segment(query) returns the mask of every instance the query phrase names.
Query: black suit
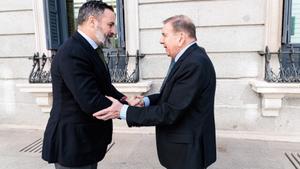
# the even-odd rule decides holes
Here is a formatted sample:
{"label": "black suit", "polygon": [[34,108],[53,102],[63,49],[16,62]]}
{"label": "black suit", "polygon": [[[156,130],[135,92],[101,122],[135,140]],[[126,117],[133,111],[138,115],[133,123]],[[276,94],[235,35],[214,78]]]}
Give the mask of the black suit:
{"label": "black suit", "polygon": [[128,126],[156,126],[156,134],[157,148],[159,159],[162,165],[169,169],[199,169],[204,168],[213,163],[216,159],[215,127],[214,116],[214,100],[216,84],[216,78],[214,69],[212,64],[204,49],[193,43],[183,54],[176,63],[169,75],[167,80],[160,93],[149,96],[151,106],[142,108],[136,107],[129,107],[127,110],[127,122]]}
{"label": "black suit", "polygon": [[93,117],[92,114],[111,105],[111,101],[104,96],[108,95],[120,100],[124,95],[118,92],[112,84],[109,73],[96,51],[77,31],[76,33],[65,42],[58,51],[52,62],[51,68],[53,95],[53,105],[48,123],[44,135],[42,158],[50,163],[58,163],[64,166],[73,167],[96,163],[104,158],[107,146],[111,141],[112,135],[112,120],[100,121]]}

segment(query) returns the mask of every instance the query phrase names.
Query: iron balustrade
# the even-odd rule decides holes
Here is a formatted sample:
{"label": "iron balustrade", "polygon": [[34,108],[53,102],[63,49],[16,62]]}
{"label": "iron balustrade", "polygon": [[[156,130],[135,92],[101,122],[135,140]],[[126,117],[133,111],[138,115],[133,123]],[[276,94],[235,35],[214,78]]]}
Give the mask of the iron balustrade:
{"label": "iron balustrade", "polygon": [[[259,52],[260,55],[265,57],[265,75],[264,79],[268,82],[287,83],[300,82],[300,53],[299,49],[291,48],[293,47],[286,49],[280,49],[276,52],[270,52],[269,48],[267,47],[266,47],[264,52]],[[276,64],[278,64],[277,67],[279,68],[276,68]],[[277,60],[279,61],[274,61]]]}
{"label": "iron balustrade", "polygon": [[[109,68],[110,73],[111,77],[113,83],[135,83],[139,81],[139,59],[144,57],[145,55],[140,53],[137,49],[136,54],[137,55],[130,55],[122,50],[118,50],[117,48],[112,48],[108,49],[104,49],[104,55]],[[134,68],[131,73],[129,73],[128,64],[129,66],[129,58],[135,58]]]}
{"label": "iron balustrade", "polygon": [[33,67],[29,76],[29,83],[50,83],[51,81],[51,76],[50,69],[48,70],[44,70],[46,63],[49,62],[51,63],[53,56],[53,55],[50,57],[48,57],[44,54],[43,53],[41,57],[39,53],[35,53],[31,59],[33,60]]}
{"label": "iron balustrade", "polygon": [[[104,56],[108,66],[111,77],[112,82],[115,83],[135,83],[139,81],[139,59],[144,57],[145,55],[140,53],[137,49],[136,54],[137,55],[129,55],[128,53],[122,52],[124,50],[115,49],[117,48],[114,48],[110,49],[104,49]],[[44,54],[40,55],[39,53],[35,53],[30,59],[34,60],[33,61],[33,64],[31,72],[29,76],[29,83],[51,83],[51,75],[50,70],[52,58],[56,56],[54,55],[48,57]],[[135,58],[133,70],[132,69],[131,74],[128,69],[129,59],[130,58]]]}

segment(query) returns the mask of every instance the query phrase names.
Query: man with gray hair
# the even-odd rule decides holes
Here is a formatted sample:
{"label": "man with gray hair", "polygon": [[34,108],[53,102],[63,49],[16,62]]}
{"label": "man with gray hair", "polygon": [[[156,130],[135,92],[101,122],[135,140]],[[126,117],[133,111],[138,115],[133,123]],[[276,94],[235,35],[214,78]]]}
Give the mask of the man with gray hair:
{"label": "man with gray hair", "polygon": [[114,103],[110,107],[95,113],[94,116],[102,120],[108,120],[114,118],[118,118],[125,119],[129,127],[140,126],[156,126],[156,142],[159,160],[162,165],[169,169],[204,169],[216,161],[215,121],[214,120],[214,101],[216,85],[216,77],[213,65],[204,49],[196,44],[196,30],[195,26],[187,16],[181,15],[176,15],[165,20],[160,41],[169,57],[172,61],[159,93],[144,97],[140,96],[141,100],[140,106],[145,107],[134,107],[123,104],[111,97],[107,97]]}
{"label": "man with gray hair", "polygon": [[55,169],[96,169],[98,162],[104,158],[107,149],[107,145],[111,142],[112,136],[112,120],[104,121],[97,120],[92,114],[111,105],[111,101],[104,96],[108,95],[122,102],[126,102],[126,97],[121,93],[112,85],[110,75],[106,64],[103,58],[103,54],[102,49],[98,47],[103,44],[107,38],[115,35],[115,14],[112,7],[100,1],[88,1],[79,9],[78,22],[78,29],[59,49],[52,62],[51,68],[53,95],[53,105],[44,135],[42,158],[50,163],[55,163]]}

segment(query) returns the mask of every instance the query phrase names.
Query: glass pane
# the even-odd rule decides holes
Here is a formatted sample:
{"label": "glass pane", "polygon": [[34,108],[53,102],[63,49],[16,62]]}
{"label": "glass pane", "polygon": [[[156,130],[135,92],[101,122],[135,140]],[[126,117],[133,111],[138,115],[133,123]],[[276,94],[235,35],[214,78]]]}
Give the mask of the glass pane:
{"label": "glass pane", "polygon": [[291,43],[300,43],[300,0],[294,0],[292,1],[292,5],[291,22]]}

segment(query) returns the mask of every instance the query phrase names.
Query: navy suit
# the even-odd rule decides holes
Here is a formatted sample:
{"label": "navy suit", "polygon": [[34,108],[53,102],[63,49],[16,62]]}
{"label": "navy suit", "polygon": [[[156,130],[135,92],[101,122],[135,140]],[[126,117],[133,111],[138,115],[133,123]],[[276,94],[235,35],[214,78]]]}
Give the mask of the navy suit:
{"label": "navy suit", "polygon": [[59,49],[52,62],[51,68],[53,95],[53,105],[44,135],[42,158],[50,163],[58,163],[63,166],[74,167],[92,164],[102,160],[106,152],[107,146],[111,141],[112,137],[112,120],[104,121],[98,120],[92,116],[92,114],[111,105],[111,101],[106,98],[105,95],[111,96],[119,100],[125,95],[119,93],[111,83],[110,75],[95,49],[77,32],[73,36],[68,39]]}
{"label": "navy suit", "polygon": [[128,126],[156,126],[156,134],[157,148],[159,159],[162,165],[169,169],[199,169],[204,168],[216,161],[216,148],[215,133],[214,110],[214,102],[216,83],[216,78],[214,69],[212,64],[204,49],[193,43],[183,54],[175,64],[159,94],[150,95],[149,97],[151,106],[147,107],[129,107],[127,110],[127,116],[126,118]]}

